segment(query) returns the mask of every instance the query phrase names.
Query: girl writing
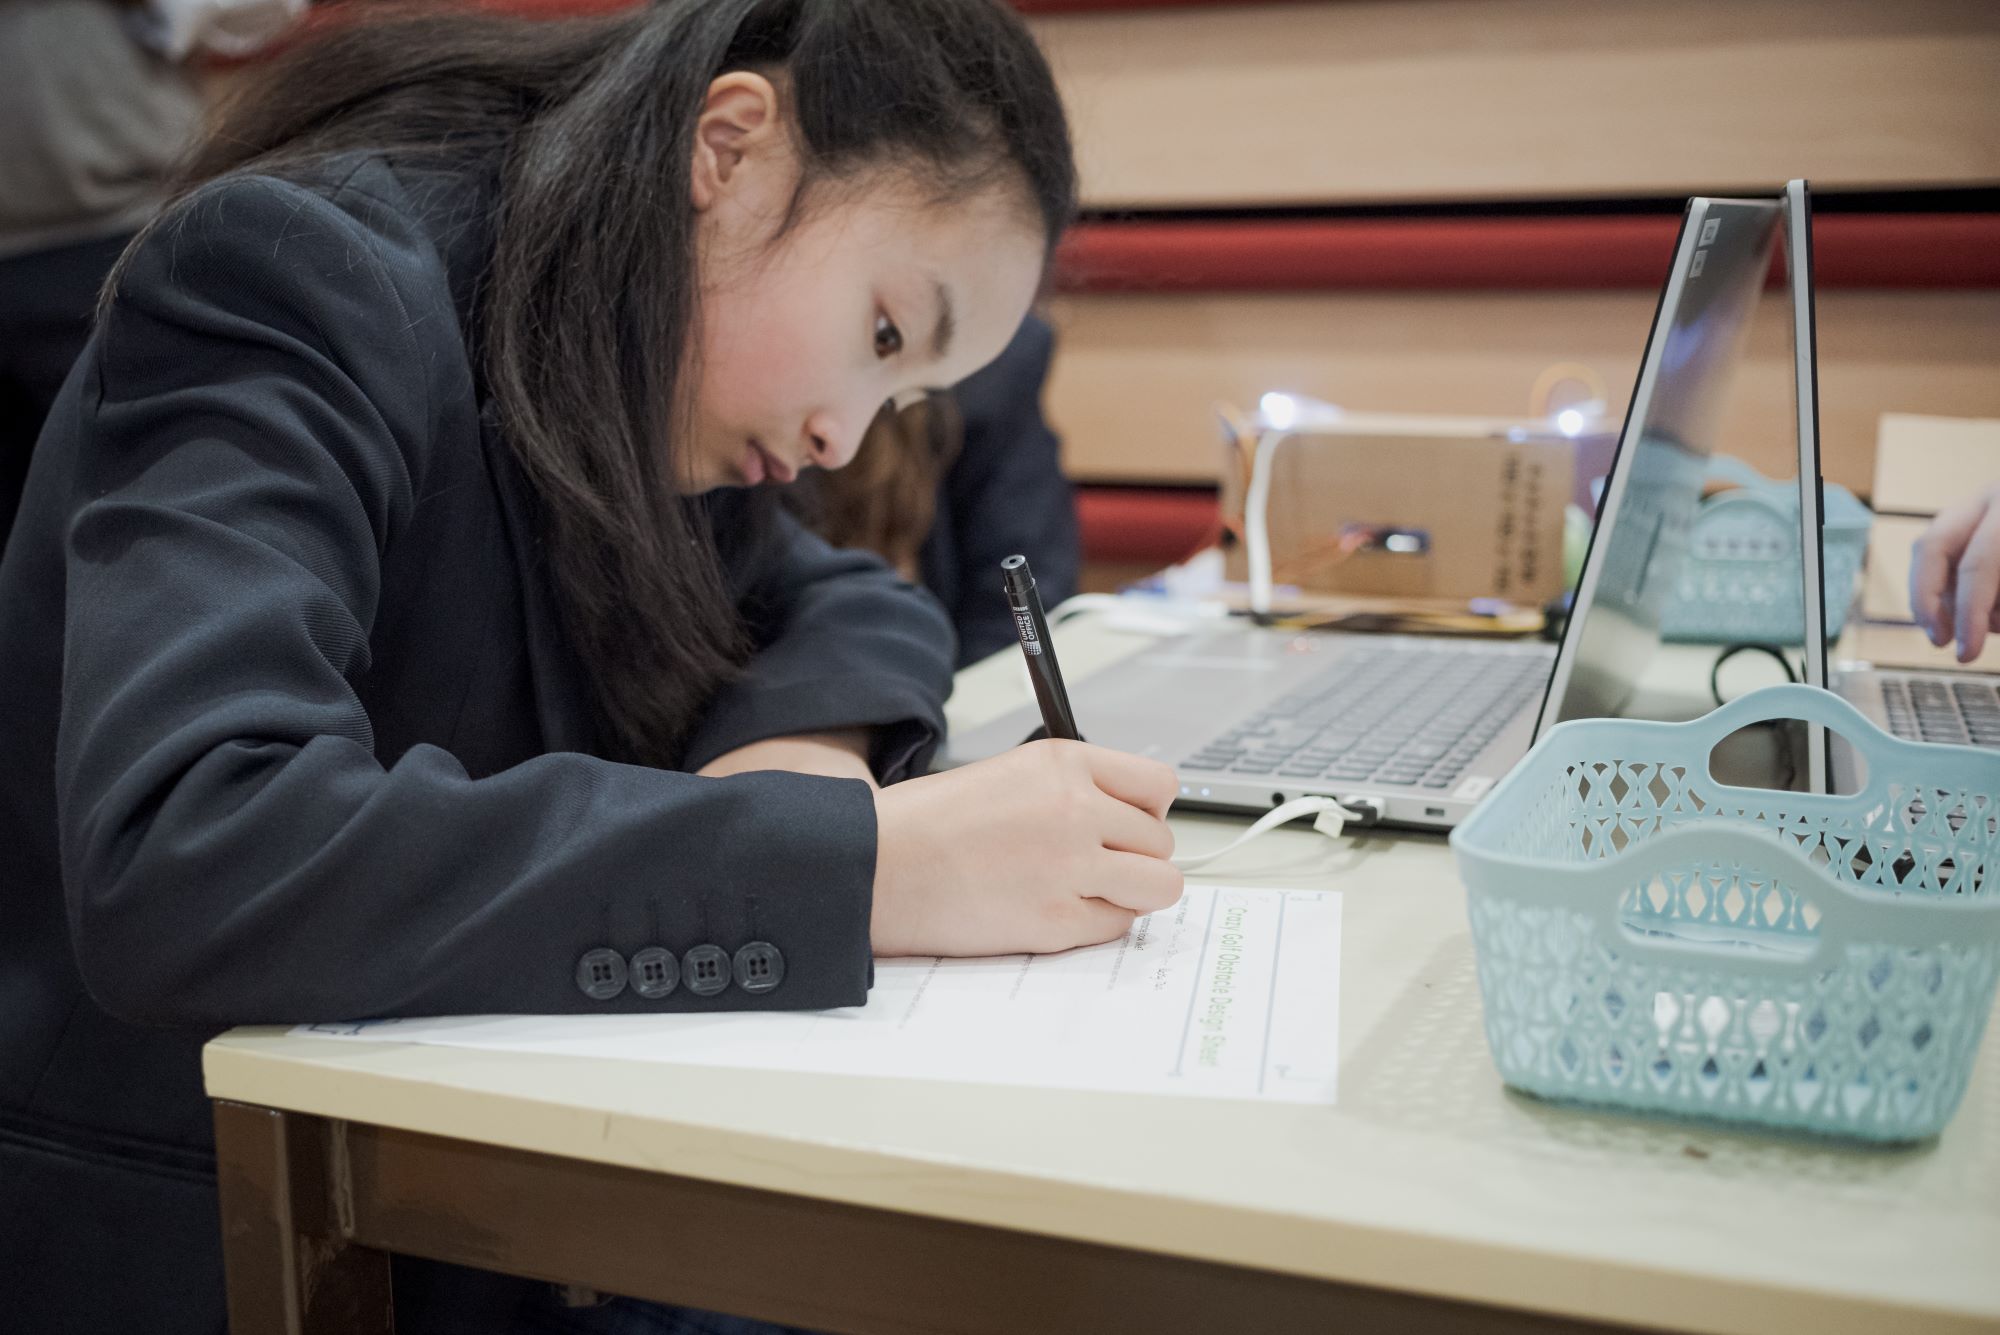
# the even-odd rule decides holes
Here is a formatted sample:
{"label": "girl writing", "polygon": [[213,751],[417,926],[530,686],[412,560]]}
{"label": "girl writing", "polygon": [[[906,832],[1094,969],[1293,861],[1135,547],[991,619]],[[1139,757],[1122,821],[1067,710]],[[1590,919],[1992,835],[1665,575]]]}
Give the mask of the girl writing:
{"label": "girl writing", "polygon": [[184,194],[128,250],[108,287],[98,328],[48,419],[0,572],[0,916],[0,1274],[33,1276],[9,1304],[22,1330],[217,1331],[221,1288],[200,1043],[232,1024],[446,1013],[822,1008],[864,1001],[874,954],[1047,952],[1110,939],[1180,894],[1163,817],[1174,787],[1164,765],[1080,745],[1046,744],[927,778],[949,680],[949,636],[937,608],[873,558],[833,551],[772,504],[771,486],[847,463],[879,408],[960,380],[998,354],[1024,317],[1075,197],[1064,117],[1047,68],[1022,25],[995,0],[664,0],[611,19],[535,24],[454,15],[354,24],[278,63],[194,162]]}

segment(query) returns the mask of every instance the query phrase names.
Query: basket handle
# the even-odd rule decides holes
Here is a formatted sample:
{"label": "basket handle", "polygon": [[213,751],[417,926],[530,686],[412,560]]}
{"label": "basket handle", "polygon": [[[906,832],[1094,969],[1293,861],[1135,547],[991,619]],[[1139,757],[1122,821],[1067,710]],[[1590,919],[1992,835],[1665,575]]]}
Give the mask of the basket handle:
{"label": "basket handle", "polygon": [[1781,486],[1790,489],[1793,484],[1780,482],[1765,476],[1743,460],[1728,454],[1714,454],[1709,457],[1704,475],[1704,481],[1726,481],[1747,489],[1768,491]]}
{"label": "basket handle", "polygon": [[[1709,457],[1704,473],[1704,481],[1717,481],[1735,484],[1749,494],[1771,501],[1793,502],[1798,496],[1795,479],[1776,479],[1765,476],[1751,465],[1732,455],[1716,454]],[[1859,524],[1865,526],[1872,522],[1873,513],[1846,488],[1830,481],[1823,483],[1825,521],[1830,526]]]}
{"label": "basket handle", "polygon": [[1804,684],[1792,683],[1761,687],[1722,705],[1697,720],[1673,726],[1688,729],[1706,755],[1723,740],[1748,725],[1783,720],[1798,720],[1833,728],[1867,754],[1888,747],[1912,746],[1886,733],[1848,701],[1829,690]]}
{"label": "basket handle", "polygon": [[1751,963],[1758,972],[1792,973],[1822,969],[1848,941],[1848,915],[1819,904],[1818,930],[1809,950],[1793,955],[1754,956],[1740,948],[1716,944],[1639,937],[1627,926],[1622,911],[1626,890],[1648,886],[1662,871],[1717,861],[1756,866],[1770,873],[1786,872],[1795,889],[1823,884],[1810,863],[1771,832],[1751,829],[1686,827],[1662,833],[1618,862],[1618,894],[1591,894],[1588,911],[1603,941],[1618,941],[1621,954],[1671,967],[1702,959],[1728,963],[1733,968]]}
{"label": "basket handle", "polygon": [[[1604,871],[1574,905],[1593,921],[1603,940],[1619,942],[1620,952],[1634,959],[1674,967],[1701,960],[1726,963],[1732,970],[1782,976],[1825,970],[1848,944],[1925,947],[1946,939],[1971,940],[1990,930],[1995,905],[1991,901],[1924,899],[1919,913],[1905,896],[1869,891],[1831,879],[1773,830],[1693,824],[1662,832],[1618,859],[1600,865]],[[1621,912],[1625,891],[1650,884],[1661,872],[1714,862],[1733,862],[1778,878],[1812,901],[1820,914],[1811,948],[1795,955],[1753,953],[1735,945],[1641,938],[1627,927]],[[1607,893],[1606,880],[1616,881],[1618,893]],[[1943,926],[1941,918],[1960,921],[1964,926]]]}

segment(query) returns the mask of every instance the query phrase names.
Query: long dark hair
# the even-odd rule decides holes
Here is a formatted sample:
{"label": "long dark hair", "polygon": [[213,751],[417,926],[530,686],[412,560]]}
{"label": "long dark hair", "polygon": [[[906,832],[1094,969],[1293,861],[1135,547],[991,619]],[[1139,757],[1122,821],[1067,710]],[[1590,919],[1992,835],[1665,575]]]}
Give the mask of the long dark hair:
{"label": "long dark hair", "polygon": [[553,575],[578,653],[589,669],[616,757],[672,765],[691,722],[750,652],[702,506],[673,493],[689,339],[697,313],[696,235],[689,176],[695,126],[711,79],[738,68],[783,75],[804,173],[789,218],[796,224],[815,186],[879,165],[913,171],[945,202],[1013,183],[1042,220],[1051,250],[1075,209],[1075,177],[1064,113],[1046,62],[1019,19],[996,0],[662,0],[606,18],[538,22],[471,13],[366,11],[280,58],[239,98],[185,173],[183,189],[233,169],[298,176],[329,155],[362,148],[499,174],[499,216],[474,339],[500,424],[543,505]]}

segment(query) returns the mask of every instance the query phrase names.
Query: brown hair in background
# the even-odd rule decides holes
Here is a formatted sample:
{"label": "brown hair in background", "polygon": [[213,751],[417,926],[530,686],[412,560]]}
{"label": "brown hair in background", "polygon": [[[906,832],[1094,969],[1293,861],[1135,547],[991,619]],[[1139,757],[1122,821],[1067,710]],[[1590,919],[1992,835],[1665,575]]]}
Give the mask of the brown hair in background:
{"label": "brown hair in background", "polygon": [[860,548],[878,553],[908,579],[918,579],[917,556],[934,523],[939,484],[963,445],[963,417],[950,393],[935,393],[899,412],[885,406],[871,425],[853,461],[838,471],[809,473],[800,485],[788,489],[788,501],[804,521],[837,547]]}

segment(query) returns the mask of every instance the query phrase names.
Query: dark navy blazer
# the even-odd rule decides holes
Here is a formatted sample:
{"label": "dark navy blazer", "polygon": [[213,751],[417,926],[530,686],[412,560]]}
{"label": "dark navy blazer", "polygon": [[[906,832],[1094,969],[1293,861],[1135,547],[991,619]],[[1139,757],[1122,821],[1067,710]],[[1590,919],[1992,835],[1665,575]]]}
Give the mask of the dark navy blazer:
{"label": "dark navy blazer", "polygon": [[[771,772],[719,780],[602,760],[585,678],[566,642],[544,566],[533,498],[486,414],[468,341],[472,295],[490,247],[490,191],[352,156],[305,185],[250,175],[208,185],[135,251],[114,305],[52,411],[0,575],[0,1299],[0,1326],[37,1331],[215,1331],[221,1318],[210,1123],[197,1060],[203,1038],[230,1024],[453,1013],[817,1008],[862,1003],[872,978],[868,934],[876,840],[871,793],[859,782]],[[936,604],[868,556],[836,552],[783,517],[770,544],[740,542],[742,497],[724,493],[710,509],[735,589],[761,649],[687,742],[683,771],[758,739],[834,727],[873,726],[881,778],[921,771],[935,745],[950,679],[948,626]],[[576,972],[588,951],[737,949],[756,940],[782,952],[784,981],[769,993],[586,996]]]}

